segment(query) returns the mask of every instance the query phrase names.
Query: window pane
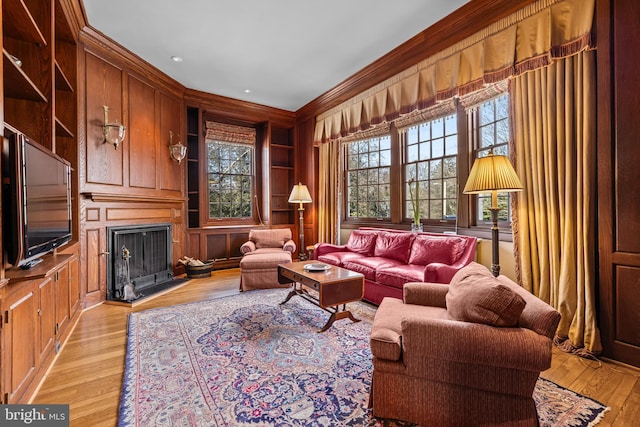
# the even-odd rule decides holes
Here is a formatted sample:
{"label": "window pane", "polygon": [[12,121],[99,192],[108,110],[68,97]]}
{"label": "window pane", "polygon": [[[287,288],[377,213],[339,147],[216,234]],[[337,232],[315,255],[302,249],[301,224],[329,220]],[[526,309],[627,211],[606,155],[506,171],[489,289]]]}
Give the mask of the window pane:
{"label": "window pane", "polygon": [[442,138],[437,138],[439,139],[434,139],[432,142],[432,158],[436,158],[444,156],[444,139]]}
{"label": "window pane", "polygon": [[[354,153],[353,147],[358,146],[357,154],[350,155],[347,164],[347,196],[348,216],[354,218],[372,218],[381,219],[390,217],[390,168],[391,162],[390,135],[368,139],[347,144],[347,153]],[[417,158],[417,145],[414,145],[416,152]]]}
{"label": "window pane", "polygon": [[[418,143],[413,142],[415,138],[411,138],[411,144],[408,137],[403,138],[406,162],[404,166],[405,189],[404,206],[404,218],[413,220],[413,204],[410,197],[414,196],[416,206],[420,209],[422,219],[438,221],[443,220],[445,200],[449,203],[446,208],[453,209],[451,219],[455,219],[457,204],[457,195],[453,196],[453,203],[446,199],[446,184],[450,181],[455,183],[457,179],[457,155],[458,151],[457,124],[456,114],[426,122],[418,126]],[[419,190],[416,197],[416,178]],[[415,151],[419,145],[419,154]],[[444,176],[447,181],[442,181]]]}

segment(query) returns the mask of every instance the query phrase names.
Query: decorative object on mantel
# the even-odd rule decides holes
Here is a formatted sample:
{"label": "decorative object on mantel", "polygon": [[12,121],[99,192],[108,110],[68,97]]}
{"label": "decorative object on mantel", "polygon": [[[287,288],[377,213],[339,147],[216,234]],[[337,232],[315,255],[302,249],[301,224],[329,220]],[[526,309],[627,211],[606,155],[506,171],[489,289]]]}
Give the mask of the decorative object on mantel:
{"label": "decorative object on mantel", "polygon": [[177,261],[185,266],[185,270],[189,278],[204,278],[209,277],[214,264],[215,260],[202,261],[188,256],[184,256]]}
{"label": "decorative object on mantel", "polygon": [[299,260],[303,261],[308,259],[305,252],[304,237],[304,223],[303,214],[304,210],[303,203],[311,203],[312,201],[310,194],[306,185],[300,183],[294,186],[288,200],[289,203],[299,203],[298,212],[299,210]]}
{"label": "decorative object on mantel", "polygon": [[104,114],[104,122],[103,126],[104,142],[107,142],[113,145],[116,151],[120,143],[124,141],[126,131],[126,127],[119,123],[117,119],[112,123],[109,123],[108,115],[109,107],[103,104]]}
{"label": "decorative object on mantel", "polygon": [[181,143],[179,136],[178,137],[178,142],[175,144],[173,144],[173,139],[174,133],[171,131],[169,131],[170,139],[170,143],[169,147],[170,157],[178,162],[178,164],[181,164],[181,161],[186,157],[187,147]]}
{"label": "decorative object on mantel", "polygon": [[499,257],[499,238],[498,215],[500,209],[498,205],[497,192],[511,192],[522,191],[523,187],[514,169],[509,160],[505,155],[493,155],[493,148],[491,148],[487,156],[476,159],[469,174],[469,176],[463,191],[464,194],[470,194],[491,193],[491,209],[490,207],[492,222],[492,273],[496,278],[500,272]]}
{"label": "decorative object on mantel", "polygon": [[[411,204],[413,217],[413,221],[411,225],[411,231],[415,232],[419,232],[423,231],[423,226],[420,221],[420,216],[419,193],[419,184],[416,178],[411,178],[408,183]],[[411,186],[415,183],[415,197]]]}
{"label": "decorative object on mantel", "polygon": [[[266,289],[200,302],[131,313],[129,318],[128,341],[118,425],[124,427],[149,424],[151,419],[158,425],[167,423],[197,425],[258,425],[266,427],[286,425],[313,425],[319,427],[341,425],[376,427],[407,427],[415,425],[399,421],[374,419],[368,406],[372,364],[369,341],[374,309],[360,302],[346,305],[364,321],[356,323],[337,323],[321,335],[316,332],[326,321],[328,314],[312,307],[302,299],[294,299],[280,306],[289,289]],[[540,377],[535,387],[534,398],[541,427],[577,426],[584,427],[596,425],[608,408],[596,401]]]}

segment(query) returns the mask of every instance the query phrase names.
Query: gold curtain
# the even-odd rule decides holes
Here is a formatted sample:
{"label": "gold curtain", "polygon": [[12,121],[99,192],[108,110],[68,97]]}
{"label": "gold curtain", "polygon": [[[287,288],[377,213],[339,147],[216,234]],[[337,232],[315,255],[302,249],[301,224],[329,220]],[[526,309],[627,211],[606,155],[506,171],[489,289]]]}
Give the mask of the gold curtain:
{"label": "gold curtain", "polygon": [[321,114],[316,118],[315,143],[343,137],[398,118],[406,114],[433,106],[437,102],[464,95],[512,76],[545,66],[552,62],[553,58],[570,56],[590,45],[595,0],[538,0],[458,43],[382,82],[360,94]]}
{"label": "gold curtain", "polygon": [[338,242],[340,202],[339,192],[340,150],[339,151],[340,143],[338,140],[333,140],[321,145],[319,148],[320,155],[319,159],[318,212],[318,242],[334,243]]}
{"label": "gold curtain", "polygon": [[514,218],[514,244],[521,282],[524,287],[556,308],[563,315],[557,331],[556,343],[563,349],[584,355],[599,353],[602,349],[596,321],[595,287],[596,283],[595,263],[596,169],[596,72],[594,51],[584,51],[567,58],[554,60],[550,65],[515,77],[512,83],[512,96],[516,169],[524,185],[524,192],[518,195]]}

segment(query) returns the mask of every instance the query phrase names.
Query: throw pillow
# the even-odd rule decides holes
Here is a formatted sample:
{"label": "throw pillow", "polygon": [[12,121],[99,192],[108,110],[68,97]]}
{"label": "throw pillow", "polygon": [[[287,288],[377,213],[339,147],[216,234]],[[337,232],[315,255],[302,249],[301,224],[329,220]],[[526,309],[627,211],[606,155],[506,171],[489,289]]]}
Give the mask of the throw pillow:
{"label": "throw pillow", "polygon": [[353,230],[349,236],[346,246],[350,251],[361,254],[367,256],[372,256],[373,254],[377,236],[377,232],[370,232],[358,230]]}
{"label": "throw pillow", "polygon": [[525,300],[513,290],[502,284],[490,274],[486,275],[482,272],[467,272],[451,282],[446,297],[447,312],[452,318],[457,320],[503,327],[515,327],[526,304]]}

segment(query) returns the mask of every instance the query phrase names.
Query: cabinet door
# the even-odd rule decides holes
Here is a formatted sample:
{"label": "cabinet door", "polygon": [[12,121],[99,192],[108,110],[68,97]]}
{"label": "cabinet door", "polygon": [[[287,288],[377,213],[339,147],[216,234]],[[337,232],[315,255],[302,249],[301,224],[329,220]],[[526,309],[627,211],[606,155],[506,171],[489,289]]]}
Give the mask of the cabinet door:
{"label": "cabinet door", "polygon": [[70,318],[69,313],[69,271],[68,264],[63,264],[53,275],[55,286],[55,330],[56,334],[62,334],[66,328]]}
{"label": "cabinet door", "polygon": [[8,399],[6,403],[18,403],[32,381],[36,371],[38,352],[38,325],[37,312],[38,308],[37,281],[27,281],[13,286],[9,289],[5,289],[5,295],[2,310],[2,314],[6,323],[3,327],[3,338],[2,349],[5,356],[2,367],[2,374]]}
{"label": "cabinet door", "polygon": [[51,277],[47,277],[38,284],[38,299],[39,305],[36,310],[38,314],[39,332],[38,346],[39,354],[38,362],[45,359],[48,353],[52,349],[55,338],[55,328],[54,283]]}

